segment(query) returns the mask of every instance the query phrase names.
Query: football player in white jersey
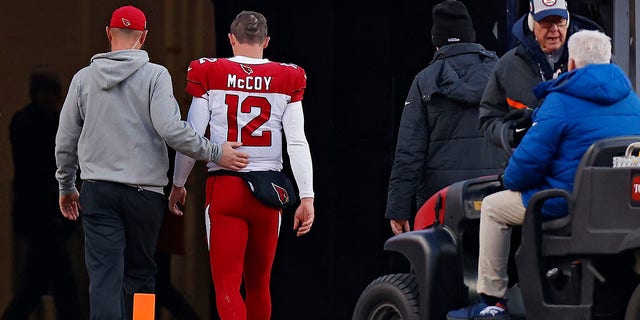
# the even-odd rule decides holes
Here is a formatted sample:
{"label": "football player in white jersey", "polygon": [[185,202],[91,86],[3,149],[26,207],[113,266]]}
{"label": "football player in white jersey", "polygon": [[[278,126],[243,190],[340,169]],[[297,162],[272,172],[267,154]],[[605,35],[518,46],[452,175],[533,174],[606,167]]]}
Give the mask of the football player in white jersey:
{"label": "football player in white jersey", "polygon": [[[309,232],[314,220],[314,199],[312,165],[309,148],[304,131],[304,120],[301,102],[306,85],[305,71],[300,66],[269,61],[262,56],[269,42],[266,20],[262,14],[243,10],[232,23],[229,39],[235,56],[230,58],[202,58],[191,62],[188,70],[186,91],[193,96],[187,120],[199,134],[204,135],[208,126],[211,141],[215,143],[230,141],[243,143],[239,150],[249,154],[249,164],[239,172],[278,171],[282,170],[282,131],[285,136],[292,170],[299,192],[301,202],[294,215],[294,227],[299,237]],[[221,319],[270,319],[271,311],[269,281],[276,248],[282,209],[267,206],[254,197],[247,183],[236,174],[231,174],[215,163],[208,163],[209,176],[206,185],[206,210],[210,252],[211,270],[216,293],[217,308]],[[195,161],[177,153],[172,190],[169,199],[169,209],[176,214],[183,214],[177,204],[184,204],[186,192],[184,185]],[[246,302],[242,297],[239,290],[244,276]]]}

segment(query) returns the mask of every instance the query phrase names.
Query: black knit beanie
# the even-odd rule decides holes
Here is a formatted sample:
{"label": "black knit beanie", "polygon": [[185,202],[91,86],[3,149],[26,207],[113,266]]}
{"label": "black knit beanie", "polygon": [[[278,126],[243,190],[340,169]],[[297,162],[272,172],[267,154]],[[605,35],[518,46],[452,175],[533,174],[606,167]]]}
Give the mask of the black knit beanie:
{"label": "black knit beanie", "polygon": [[431,31],[433,46],[440,47],[450,44],[459,43],[468,43],[475,42],[475,32],[473,28],[472,22],[467,10],[463,3],[455,0],[446,0],[434,6],[432,13],[433,17],[433,25]]}

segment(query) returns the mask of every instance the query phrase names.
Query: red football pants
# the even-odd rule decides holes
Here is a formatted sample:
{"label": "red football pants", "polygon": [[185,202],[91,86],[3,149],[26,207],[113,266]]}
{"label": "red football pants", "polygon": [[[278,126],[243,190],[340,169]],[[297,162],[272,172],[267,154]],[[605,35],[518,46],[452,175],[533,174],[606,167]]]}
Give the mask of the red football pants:
{"label": "red football pants", "polygon": [[[211,272],[215,288],[217,309],[221,320],[269,320],[271,315],[270,276],[277,243],[280,220],[280,210],[265,206],[252,195],[245,181],[241,177],[219,175],[208,177],[206,185],[206,201],[211,224],[210,233],[210,252]],[[246,302],[242,298],[240,291],[243,275],[246,295]]]}

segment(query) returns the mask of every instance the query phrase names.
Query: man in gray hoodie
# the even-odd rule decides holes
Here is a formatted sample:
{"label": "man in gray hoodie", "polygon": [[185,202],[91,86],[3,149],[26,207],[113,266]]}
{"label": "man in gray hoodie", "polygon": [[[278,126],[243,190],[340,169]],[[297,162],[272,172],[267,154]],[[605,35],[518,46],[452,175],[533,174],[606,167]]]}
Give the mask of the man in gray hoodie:
{"label": "man in gray hoodie", "polygon": [[[90,281],[90,305],[91,319],[132,319],[133,293],[154,293],[156,266],[153,259],[157,239],[166,204],[163,188],[168,182],[167,173],[169,165],[166,145],[197,160],[212,161],[231,170],[238,170],[248,165],[248,154],[234,150],[242,144],[229,142],[216,146],[199,135],[185,122],[181,121],[178,104],[173,96],[171,78],[165,67],[150,62],[146,51],[140,50],[146,38],[146,17],[142,11],[132,6],[125,6],[114,11],[106,33],[111,45],[111,52],[93,55],[90,65],[79,71],[73,78],[61,112],[55,150],[60,194],[60,209],[66,218],[76,221],[82,208],[82,222],[85,239],[85,259]],[[74,187],[78,165],[83,183],[81,193]]]}

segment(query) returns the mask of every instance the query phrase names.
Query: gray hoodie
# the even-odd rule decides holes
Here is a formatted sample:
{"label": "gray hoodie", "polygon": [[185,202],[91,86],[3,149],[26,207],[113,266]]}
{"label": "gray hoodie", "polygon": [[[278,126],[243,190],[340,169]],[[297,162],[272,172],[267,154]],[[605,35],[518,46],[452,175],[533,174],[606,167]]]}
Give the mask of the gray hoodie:
{"label": "gray hoodie", "polygon": [[61,194],[67,194],[75,191],[75,177],[79,164],[82,180],[98,180],[122,183],[161,193],[163,188],[168,182],[167,173],[169,165],[166,145],[197,160],[216,161],[220,159],[222,151],[219,145],[213,145],[206,139],[196,134],[189,124],[181,120],[178,105],[173,95],[171,78],[166,68],[149,62],[147,51],[137,50],[124,50],[98,54],[92,57],[90,65],[82,69],[74,75],[61,112],[55,151],[57,166],[56,176]]}

